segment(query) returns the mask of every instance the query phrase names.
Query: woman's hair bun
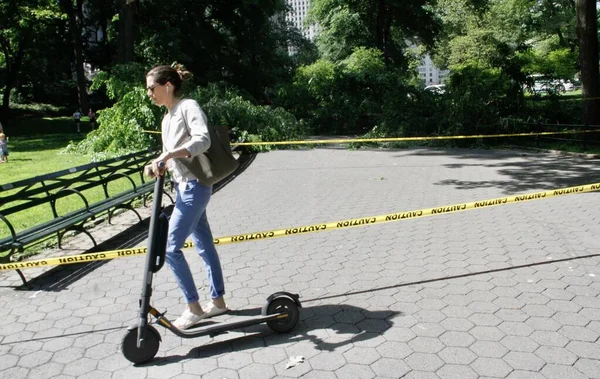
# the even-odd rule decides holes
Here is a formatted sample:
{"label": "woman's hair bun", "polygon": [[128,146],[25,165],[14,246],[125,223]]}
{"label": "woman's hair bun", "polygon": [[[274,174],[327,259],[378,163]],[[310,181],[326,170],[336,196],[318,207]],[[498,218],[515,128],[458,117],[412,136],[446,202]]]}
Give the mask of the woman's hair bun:
{"label": "woman's hair bun", "polygon": [[177,73],[181,79],[183,81],[184,81],[192,77],[192,73],[187,70],[184,65],[176,62],[174,62],[171,66]]}

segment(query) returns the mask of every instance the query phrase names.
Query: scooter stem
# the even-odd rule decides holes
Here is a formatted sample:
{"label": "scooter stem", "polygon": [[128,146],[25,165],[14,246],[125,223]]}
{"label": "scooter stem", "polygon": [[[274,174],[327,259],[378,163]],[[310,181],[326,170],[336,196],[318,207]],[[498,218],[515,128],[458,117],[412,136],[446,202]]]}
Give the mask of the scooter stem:
{"label": "scooter stem", "polygon": [[[150,221],[146,262],[141,295],[140,300],[137,347],[142,348],[145,344],[148,320],[148,314],[150,310],[150,300],[152,293],[153,268],[157,258],[160,245],[157,240],[159,235],[158,230],[159,217],[162,209],[162,201],[164,181],[164,174],[157,177],[154,190],[151,218]],[[161,162],[158,168],[163,168],[165,163]]]}

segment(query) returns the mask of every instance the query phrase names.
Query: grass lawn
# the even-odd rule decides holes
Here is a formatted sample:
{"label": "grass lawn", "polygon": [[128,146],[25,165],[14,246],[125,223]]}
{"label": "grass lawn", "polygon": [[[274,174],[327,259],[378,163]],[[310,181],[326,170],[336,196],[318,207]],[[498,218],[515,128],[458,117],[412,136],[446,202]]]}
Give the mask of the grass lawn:
{"label": "grass lawn", "polygon": [[[53,133],[32,135],[28,136],[22,135],[11,136],[9,129],[34,125],[35,130],[49,130],[56,128],[64,130],[73,127],[73,121],[68,117],[53,118],[23,119],[18,122],[10,122],[5,128],[5,132],[9,137],[8,145],[9,149],[8,163],[0,164],[0,185],[9,183],[90,163],[90,155],[59,154],[71,141],[82,141],[85,137],[86,133],[67,133],[59,134]],[[53,219],[50,204],[43,204],[7,217],[17,232]],[[63,214],[83,208],[85,204],[75,195],[62,198],[56,204],[58,213]],[[124,178],[110,182],[108,189],[110,194],[115,194],[131,189],[131,184]],[[83,194],[91,204],[105,198],[101,187],[86,190]],[[9,237],[11,232],[4,223],[0,221],[0,238]],[[0,191],[0,199],[4,196],[11,194],[14,190]],[[139,174],[132,178],[138,184],[140,183]],[[0,205],[0,214],[4,208]],[[51,245],[55,240],[50,240]]]}
{"label": "grass lawn", "polygon": [[85,134],[54,134],[30,136],[20,136],[10,137],[8,142],[9,152],[8,163],[4,164],[0,164],[0,184],[5,184],[32,177],[53,172],[88,163],[90,162],[90,156],[67,154],[59,154],[59,152],[67,146],[70,141],[80,141],[85,138]]}

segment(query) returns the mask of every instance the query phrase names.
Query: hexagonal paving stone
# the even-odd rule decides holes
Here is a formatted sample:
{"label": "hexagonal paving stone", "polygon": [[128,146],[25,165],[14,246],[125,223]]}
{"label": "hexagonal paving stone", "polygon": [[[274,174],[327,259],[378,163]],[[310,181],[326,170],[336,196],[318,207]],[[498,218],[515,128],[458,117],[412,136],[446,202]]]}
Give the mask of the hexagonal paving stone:
{"label": "hexagonal paving stone", "polygon": [[536,355],[546,362],[551,363],[566,365],[571,365],[577,361],[578,357],[566,349],[565,348],[548,346],[542,346],[537,350],[535,351],[535,355]]}
{"label": "hexagonal paving stone", "polygon": [[228,369],[234,370],[238,370],[252,363],[252,357],[249,353],[237,352],[230,352],[218,358],[218,367]]}
{"label": "hexagonal paving stone", "polygon": [[338,369],[347,363],[343,355],[335,353],[329,353],[325,354],[320,354],[313,357],[309,359],[310,366],[315,369],[320,370],[334,371]]}
{"label": "hexagonal paving stone", "polygon": [[52,356],[52,361],[66,364],[75,361],[79,360],[85,354],[85,350],[82,348],[70,347],[65,349],[58,351]]}
{"label": "hexagonal paving stone", "polygon": [[414,339],[407,343],[413,350],[417,352],[428,353],[436,353],[443,349],[444,345],[437,338],[425,337],[417,337]]}
{"label": "hexagonal paving stone", "polygon": [[509,350],[499,342],[491,341],[486,341],[478,340],[468,348],[471,350],[477,355],[481,357],[496,358],[500,358],[507,354]]}
{"label": "hexagonal paving stone", "polygon": [[51,360],[52,354],[51,352],[42,351],[38,351],[22,356],[19,360],[18,365],[27,368],[31,368],[39,366],[44,364]]}
{"label": "hexagonal paving stone", "polygon": [[559,324],[566,325],[581,326],[585,326],[589,324],[591,320],[588,318],[578,313],[562,312],[556,312],[551,318],[561,323]]}
{"label": "hexagonal paving stone", "polygon": [[356,324],[365,319],[365,316],[359,311],[347,311],[343,310],[340,312],[336,313],[333,317],[336,322],[341,323],[352,324]]}
{"label": "hexagonal paving stone", "polygon": [[536,350],[539,346],[537,343],[528,337],[516,336],[507,336],[500,341],[500,342],[510,350],[512,351],[527,352],[532,352]]}
{"label": "hexagonal paving stone", "polygon": [[94,346],[90,348],[86,351],[85,356],[92,359],[100,360],[118,352],[119,352],[119,348],[113,344],[101,343],[101,344]]}
{"label": "hexagonal paving stone", "polygon": [[5,378],[26,378],[30,370],[27,369],[22,367],[13,367],[11,368],[6,370],[2,372],[2,377]]}
{"label": "hexagonal paving stone", "polygon": [[41,366],[31,369],[29,373],[28,378],[55,378],[59,376],[65,367],[61,364],[50,362]]}
{"label": "hexagonal paving stone", "polygon": [[600,344],[596,343],[585,342],[575,341],[571,341],[565,348],[572,352],[580,357],[594,359],[600,359]]}
{"label": "hexagonal paving stone", "polygon": [[531,317],[520,309],[501,309],[494,315],[504,321],[523,322],[529,319]]}
{"label": "hexagonal paving stone", "polygon": [[202,376],[202,379],[225,379],[223,378],[232,379],[236,379],[240,378],[236,371],[231,369],[220,368],[215,370],[214,370]]}
{"label": "hexagonal paving stone", "polygon": [[468,333],[465,332],[449,331],[440,336],[440,341],[447,346],[463,347],[467,347],[471,345],[475,342],[475,338]]}
{"label": "hexagonal paving stone", "polygon": [[540,370],[545,364],[545,361],[539,358],[535,355],[531,353],[521,352],[516,352],[512,351],[503,357],[503,360],[516,370],[524,370],[536,372]]}
{"label": "hexagonal paving stone", "polygon": [[445,330],[452,331],[467,331],[471,329],[475,326],[472,322],[465,318],[447,318],[440,322],[440,324]]}
{"label": "hexagonal paving stone", "polygon": [[530,317],[525,323],[532,328],[538,331],[552,331],[554,332],[560,329],[561,325],[558,322],[551,318],[539,317]]}
{"label": "hexagonal paving stone", "polygon": [[367,366],[356,364],[348,364],[335,371],[336,377],[340,379],[361,379],[366,378],[364,379],[374,378],[375,374],[369,366]]}
{"label": "hexagonal paving stone", "polygon": [[598,333],[587,328],[576,326],[572,326],[568,325],[562,327],[558,332],[568,338],[568,339],[576,341],[593,342],[597,341],[599,337],[600,337]]}
{"label": "hexagonal paving stone", "polygon": [[438,356],[447,363],[452,364],[463,365],[467,365],[476,359],[477,357],[472,351],[466,348],[460,347],[447,347],[438,353]]}
{"label": "hexagonal paving stone", "polygon": [[427,371],[434,372],[438,370],[444,363],[438,356],[434,354],[420,353],[414,353],[405,359],[405,363],[414,370],[419,371]]}
{"label": "hexagonal paving stone", "polygon": [[588,377],[573,367],[561,365],[552,364],[548,364],[540,371],[544,376],[549,379],[562,379],[566,378],[573,379],[588,379]]}
{"label": "hexagonal paving stone", "polygon": [[1,359],[0,360],[0,373],[3,370],[7,369],[16,365],[19,359],[19,357],[15,355],[3,354]]}
{"label": "hexagonal paving stone", "polygon": [[502,331],[496,327],[477,326],[467,332],[472,335],[476,340],[489,341],[499,341],[507,335]]}
{"label": "hexagonal paving stone", "polygon": [[183,373],[191,374],[196,377],[202,376],[218,368],[217,358],[211,358],[206,357],[202,358],[199,358],[187,360],[182,362],[182,367]]}
{"label": "hexagonal paving stone", "polygon": [[503,322],[500,318],[493,314],[480,313],[476,313],[468,317],[468,319],[477,326],[490,326],[494,327],[499,325]]}
{"label": "hexagonal paving stone", "polygon": [[71,375],[77,377],[83,375],[96,369],[98,362],[94,360],[86,358],[80,358],[75,362],[74,360],[70,360],[68,364],[66,364],[62,372],[67,375]]}
{"label": "hexagonal paving stone", "polygon": [[402,360],[382,358],[370,366],[374,373],[379,377],[402,377],[412,369],[405,364]]}
{"label": "hexagonal paving stone", "polygon": [[469,379],[473,378],[474,379],[478,378],[478,375],[469,366],[465,365],[460,365],[449,364],[445,365],[436,372],[440,378],[444,378]]}
{"label": "hexagonal paving stone", "polygon": [[179,362],[169,362],[169,364],[159,365],[147,365],[148,373],[148,377],[163,378],[172,378],[182,373],[183,371],[182,364]]}
{"label": "hexagonal paving stone", "polygon": [[528,336],[534,332],[533,328],[526,324],[518,322],[504,322],[497,327],[507,335],[518,336]]}
{"label": "hexagonal paving stone", "polygon": [[385,358],[404,359],[414,351],[406,343],[393,341],[387,341],[376,347],[377,352],[383,357]]}
{"label": "hexagonal paving stone", "polygon": [[261,349],[256,351],[252,353],[252,358],[254,362],[264,364],[268,364],[272,365],[283,360],[287,359],[287,354],[284,349],[275,347],[271,347],[267,349]]}
{"label": "hexagonal paving stone", "polygon": [[342,354],[348,363],[354,363],[359,364],[368,365],[376,361],[381,357],[375,348],[354,347]]}
{"label": "hexagonal paving stone", "polygon": [[446,330],[440,325],[436,323],[426,323],[422,323],[418,323],[410,329],[418,336],[429,337],[438,337],[443,334]]}
{"label": "hexagonal paving stone", "polygon": [[491,358],[479,357],[471,364],[471,368],[481,376],[498,377],[505,377],[513,370],[507,363],[500,359]]}
{"label": "hexagonal paving stone", "polygon": [[302,379],[337,379],[337,377],[334,372],[318,370],[313,370],[309,372],[302,376]]}
{"label": "hexagonal paving stone", "polygon": [[535,372],[519,370],[515,370],[510,373],[506,379],[546,379],[542,374]]}
{"label": "hexagonal paving stone", "polygon": [[258,379],[274,377],[276,373],[272,366],[263,364],[253,363],[243,368],[238,371],[239,376],[241,379],[245,378],[252,379]]}
{"label": "hexagonal paving stone", "polygon": [[574,367],[580,372],[591,378],[598,375],[600,372],[600,360],[584,359],[580,359],[575,363]]}

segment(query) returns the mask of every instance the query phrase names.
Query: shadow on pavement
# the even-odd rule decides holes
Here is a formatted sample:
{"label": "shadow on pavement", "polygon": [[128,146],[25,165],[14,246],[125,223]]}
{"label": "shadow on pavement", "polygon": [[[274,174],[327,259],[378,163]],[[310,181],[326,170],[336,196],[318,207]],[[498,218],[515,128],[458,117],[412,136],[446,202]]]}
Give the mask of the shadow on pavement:
{"label": "shadow on pavement", "polygon": [[520,150],[490,150],[452,149],[420,149],[402,154],[397,154],[396,157],[400,158],[411,155],[416,156],[446,156],[465,161],[462,163],[452,163],[441,166],[456,169],[468,167],[494,168],[502,179],[500,180],[486,181],[447,179],[438,181],[435,185],[452,186],[458,189],[491,188],[501,188],[505,194],[515,194],[520,192],[543,189],[548,190],[593,183],[600,179],[600,165],[598,159],[585,158],[569,155],[561,155]]}
{"label": "shadow on pavement", "polygon": [[[191,349],[187,355],[176,355],[157,358],[152,361],[139,366],[161,366],[184,360],[206,358],[228,353],[248,350],[265,347],[306,341],[312,343],[317,351],[333,351],[343,346],[364,341],[378,337],[393,325],[393,319],[403,313],[387,310],[373,311],[345,304],[343,305],[320,305],[312,307],[304,307],[300,310],[301,314],[301,319],[296,327],[289,333],[278,334],[273,332],[264,324],[259,324],[242,329],[245,335],[222,341],[210,342]],[[260,308],[230,312],[229,315],[240,316],[252,316],[260,314]]]}

